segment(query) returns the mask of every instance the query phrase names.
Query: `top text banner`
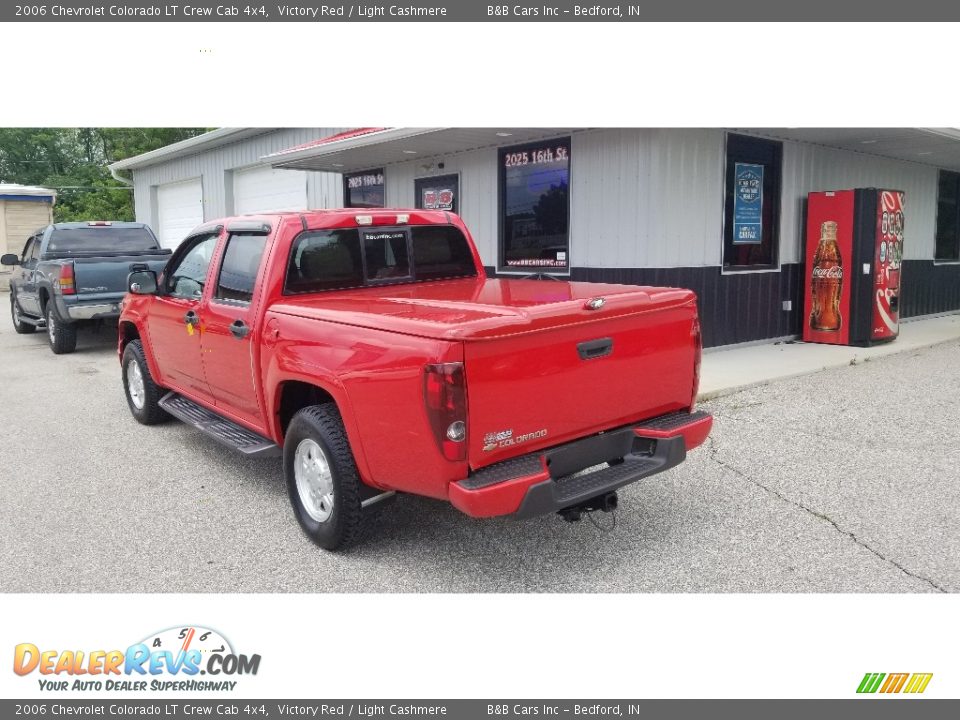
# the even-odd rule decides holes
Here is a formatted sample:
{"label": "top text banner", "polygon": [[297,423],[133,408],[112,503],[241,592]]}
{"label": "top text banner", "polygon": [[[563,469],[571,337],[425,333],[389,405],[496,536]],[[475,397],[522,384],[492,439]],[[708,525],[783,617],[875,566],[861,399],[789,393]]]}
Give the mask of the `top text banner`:
{"label": "top text banner", "polygon": [[[660,2],[584,4],[568,2],[512,4],[483,3],[472,0],[445,3],[415,2],[345,4],[330,4],[195,2],[188,4],[167,4],[138,1],[120,2],[77,1],[48,2],[42,1],[23,4],[1,4],[0,22],[63,22],[145,21],[150,22],[379,22],[406,21],[570,22],[587,21],[617,22],[690,21],[861,21],[869,19],[888,21],[960,21],[960,3],[945,3],[940,0],[916,0],[910,4],[888,0],[851,0],[842,4],[831,0],[809,0],[803,3],[775,3],[758,0],[676,0],[668,3]],[[734,32],[718,26],[717,32]]]}

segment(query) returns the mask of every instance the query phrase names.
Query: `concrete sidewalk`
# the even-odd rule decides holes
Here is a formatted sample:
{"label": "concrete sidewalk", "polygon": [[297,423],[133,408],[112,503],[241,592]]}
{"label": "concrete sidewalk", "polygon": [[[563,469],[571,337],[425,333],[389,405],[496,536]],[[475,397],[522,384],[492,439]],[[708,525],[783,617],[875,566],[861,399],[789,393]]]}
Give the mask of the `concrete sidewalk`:
{"label": "concrete sidewalk", "polygon": [[705,350],[703,355],[699,399],[703,401],[733,393],[749,387],[787,378],[814,373],[830,368],[853,364],[878,357],[912,350],[960,339],[960,313],[930,318],[902,321],[899,336],[894,342],[867,348],[811,344],[794,341]]}

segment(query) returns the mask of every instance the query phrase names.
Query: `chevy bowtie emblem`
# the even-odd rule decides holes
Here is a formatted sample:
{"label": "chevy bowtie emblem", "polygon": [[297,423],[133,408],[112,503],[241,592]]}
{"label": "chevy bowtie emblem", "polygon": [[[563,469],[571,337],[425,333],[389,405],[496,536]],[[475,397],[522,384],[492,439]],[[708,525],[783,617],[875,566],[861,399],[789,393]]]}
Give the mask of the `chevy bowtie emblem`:
{"label": "chevy bowtie emblem", "polygon": [[597,298],[592,298],[586,301],[584,305],[585,309],[592,310],[597,310],[603,307],[606,303],[606,299],[602,297],[595,297]]}

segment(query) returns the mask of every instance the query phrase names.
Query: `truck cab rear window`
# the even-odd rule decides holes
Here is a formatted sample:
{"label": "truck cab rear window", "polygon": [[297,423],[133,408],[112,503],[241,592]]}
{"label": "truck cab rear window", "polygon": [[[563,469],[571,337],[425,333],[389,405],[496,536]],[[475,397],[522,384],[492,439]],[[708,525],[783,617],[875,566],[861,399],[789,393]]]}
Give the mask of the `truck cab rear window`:
{"label": "truck cab rear window", "polygon": [[376,230],[363,232],[363,248],[366,261],[366,280],[384,280],[410,278],[411,274],[407,242],[407,234],[405,230],[389,230],[385,231]]}
{"label": "truck cab rear window", "polygon": [[417,280],[430,280],[447,278],[476,276],[477,272],[469,244],[460,230],[452,226],[438,225],[434,226],[416,226],[411,229],[414,267]]}
{"label": "truck cab rear window", "polygon": [[118,253],[144,251],[158,249],[159,245],[150,232],[142,228],[92,227],[88,228],[77,228],[57,229],[52,232],[45,253],[55,255],[61,254],[70,255],[105,253]]}
{"label": "truck cab rear window", "polygon": [[453,226],[433,225],[402,228],[343,229],[305,232],[294,241],[288,266],[285,293],[302,293],[415,280],[419,281],[476,276],[477,272],[470,246],[461,231]]}

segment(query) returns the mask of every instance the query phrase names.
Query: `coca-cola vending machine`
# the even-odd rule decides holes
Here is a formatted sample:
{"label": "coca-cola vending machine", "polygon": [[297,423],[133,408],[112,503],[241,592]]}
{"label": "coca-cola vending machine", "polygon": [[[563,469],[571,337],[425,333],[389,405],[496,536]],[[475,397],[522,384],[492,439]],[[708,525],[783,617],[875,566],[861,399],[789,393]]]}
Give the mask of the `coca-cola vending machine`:
{"label": "coca-cola vending machine", "polygon": [[901,190],[859,189],[809,193],[808,198],[805,261],[806,275],[804,309],[803,340],[810,342],[862,346],[891,341],[897,337],[899,324],[900,272],[902,254],[904,219],[904,194]]}

